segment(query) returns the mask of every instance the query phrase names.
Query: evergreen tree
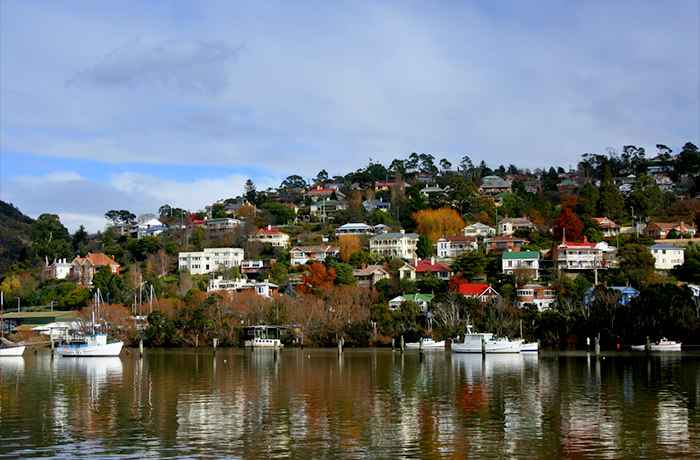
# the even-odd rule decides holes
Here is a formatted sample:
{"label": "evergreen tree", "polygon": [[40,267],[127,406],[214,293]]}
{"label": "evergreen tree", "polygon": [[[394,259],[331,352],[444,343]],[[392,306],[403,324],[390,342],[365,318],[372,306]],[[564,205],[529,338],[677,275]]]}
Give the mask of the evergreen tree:
{"label": "evergreen tree", "polygon": [[603,171],[603,175],[601,180],[601,184],[599,189],[600,197],[598,204],[599,215],[608,217],[614,220],[619,219],[623,217],[624,209],[624,200],[617,187],[614,182],[611,169],[609,165],[605,165]]}

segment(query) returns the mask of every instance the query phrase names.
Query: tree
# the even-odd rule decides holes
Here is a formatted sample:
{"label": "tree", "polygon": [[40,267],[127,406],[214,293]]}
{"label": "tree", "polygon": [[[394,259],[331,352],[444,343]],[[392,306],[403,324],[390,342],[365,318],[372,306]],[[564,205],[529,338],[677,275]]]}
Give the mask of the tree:
{"label": "tree", "polygon": [[58,216],[54,214],[41,214],[36,222],[32,234],[32,239],[34,243],[34,250],[39,257],[52,259],[69,258],[72,252],[71,247],[72,241],[68,231],[61,223]]}
{"label": "tree", "polygon": [[252,204],[257,204],[257,200],[258,196],[254,182],[251,179],[247,179],[244,186],[244,194],[248,202]]}
{"label": "tree", "polygon": [[327,263],[329,268],[330,269],[334,270],[336,275],[333,281],[335,285],[341,285],[356,284],[356,279],[353,274],[353,268],[349,264],[342,262],[338,261],[335,259],[329,259]]}
{"label": "tree", "polygon": [[455,258],[451,266],[452,271],[456,273],[460,273],[465,279],[470,280],[482,275],[486,274],[487,257],[482,253],[478,251],[470,251],[459,255]]}
{"label": "tree", "polygon": [[624,200],[613,180],[611,169],[609,165],[605,165],[603,169],[603,174],[599,191],[600,196],[598,208],[599,215],[608,217],[614,220],[619,219],[623,216],[624,208]]}
{"label": "tree", "polygon": [[417,246],[416,252],[418,257],[422,259],[425,259],[431,256],[433,252],[433,247],[428,236],[420,234]]}
{"label": "tree", "polygon": [[442,158],[439,163],[443,174],[443,175],[450,171],[452,167],[452,163],[448,161],[449,160]]}
{"label": "tree", "polygon": [[700,170],[700,152],[698,151],[698,147],[688,141],[684,146],[678,157],[678,172],[682,174],[690,173],[689,174],[697,175]]}
{"label": "tree", "polygon": [[623,276],[630,281],[630,283],[639,289],[642,285],[646,284],[647,280],[654,274],[654,266],[655,260],[645,245],[634,243],[630,243],[621,246],[617,252],[617,256],[619,264],[619,268]]}
{"label": "tree", "polygon": [[436,243],[438,239],[444,235],[457,235],[465,225],[459,214],[452,208],[446,207],[439,209],[427,209],[421,210],[413,214],[413,218],[417,225],[416,230],[419,234],[427,236],[431,244]]}
{"label": "tree", "polygon": [[336,274],[334,268],[327,269],[323,263],[315,262],[308,267],[308,272],[302,275],[302,284],[297,286],[297,290],[302,293],[309,294],[322,289],[322,288],[330,286],[336,278]]}
{"label": "tree", "polygon": [[291,175],[286,178],[281,184],[279,188],[280,193],[287,193],[285,194],[293,193],[297,193],[301,191],[306,189],[307,185],[306,181],[300,176],[296,175]]}
{"label": "tree", "polygon": [[554,231],[554,240],[562,240],[564,235],[568,241],[581,241],[583,229],[584,226],[582,221],[575,215],[570,207],[564,207],[561,212],[555,224]]}
{"label": "tree", "polygon": [[576,215],[593,217],[597,216],[597,208],[600,197],[598,189],[591,183],[586,183],[578,196],[578,200],[576,208]]}
{"label": "tree", "polygon": [[105,213],[105,217],[109,220],[111,220],[115,226],[120,223],[127,224],[132,222],[136,219],[136,215],[127,210],[111,210]]}
{"label": "tree", "polygon": [[341,235],[338,239],[338,243],[340,251],[340,257],[344,262],[348,263],[354,254],[358,252],[362,249],[361,243],[358,237],[354,235]]}

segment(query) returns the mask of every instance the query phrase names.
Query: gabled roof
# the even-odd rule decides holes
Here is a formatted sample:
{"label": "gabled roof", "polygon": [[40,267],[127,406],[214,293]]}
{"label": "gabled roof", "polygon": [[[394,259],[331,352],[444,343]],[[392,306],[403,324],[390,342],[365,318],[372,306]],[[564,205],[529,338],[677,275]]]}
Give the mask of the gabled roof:
{"label": "gabled roof", "polygon": [[92,265],[96,266],[109,265],[114,265],[119,266],[119,264],[111,258],[102,253],[89,253],[86,257],[82,258],[80,257],[76,257],[75,261],[82,264],[88,260]]}
{"label": "gabled roof", "polygon": [[388,302],[393,303],[406,301],[421,302],[430,302],[435,297],[431,294],[417,294],[405,294],[395,297]]}
{"label": "gabled roof", "polygon": [[357,277],[362,277],[369,276],[374,273],[378,271],[384,272],[387,275],[389,275],[389,272],[385,270],[382,265],[370,265],[362,268],[353,270],[353,275]]}
{"label": "gabled roof", "polygon": [[486,283],[463,283],[459,285],[459,293],[465,296],[476,297],[486,294],[491,295],[499,295],[491,285]]}
{"label": "gabled roof", "polygon": [[618,224],[606,217],[593,217],[593,221],[594,220],[600,225],[598,226],[602,228],[606,228],[610,227],[613,228],[620,227]]}
{"label": "gabled roof", "polygon": [[257,230],[252,231],[250,234],[251,235],[266,234],[264,235],[287,235],[287,234],[276,229],[272,228],[268,226],[269,227],[264,227]]}
{"label": "gabled roof", "polygon": [[414,268],[415,268],[417,273],[431,272],[435,273],[440,272],[451,272],[450,268],[437,262],[433,259],[427,260],[423,260],[419,259],[414,263],[409,265]]}
{"label": "gabled roof", "polygon": [[296,246],[291,249],[290,253],[299,251],[307,253],[330,252],[339,252],[339,246],[323,245],[310,245],[308,246]]}

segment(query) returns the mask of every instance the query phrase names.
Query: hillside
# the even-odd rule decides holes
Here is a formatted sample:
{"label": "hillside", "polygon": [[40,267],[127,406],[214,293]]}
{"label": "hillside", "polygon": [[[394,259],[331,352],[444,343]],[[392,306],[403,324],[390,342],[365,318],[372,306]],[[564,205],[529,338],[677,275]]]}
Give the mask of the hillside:
{"label": "hillside", "polygon": [[0,201],[0,239],[0,274],[4,273],[14,264],[25,260],[31,255],[31,234],[36,221],[24,215],[16,208],[11,204]]}

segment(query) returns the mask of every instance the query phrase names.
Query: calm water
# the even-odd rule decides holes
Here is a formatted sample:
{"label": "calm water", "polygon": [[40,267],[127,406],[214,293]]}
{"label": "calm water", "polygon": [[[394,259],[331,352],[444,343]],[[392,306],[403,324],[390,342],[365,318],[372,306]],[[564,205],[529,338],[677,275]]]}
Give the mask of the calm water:
{"label": "calm water", "polygon": [[431,351],[422,357],[416,352],[402,354],[388,350],[346,350],[339,360],[336,350],[288,349],[276,355],[271,351],[184,349],[148,351],[142,359],[125,351],[120,358],[51,358],[47,351],[18,358],[0,359],[0,458],[408,458],[700,458],[700,353],[682,353],[647,357],[643,354],[609,354],[598,360],[583,353],[498,356],[462,355]]}

